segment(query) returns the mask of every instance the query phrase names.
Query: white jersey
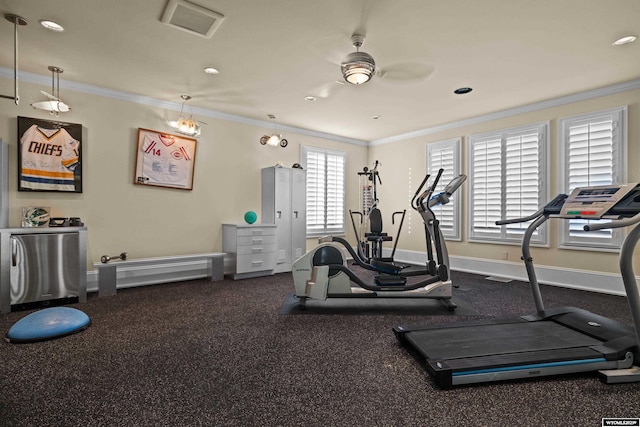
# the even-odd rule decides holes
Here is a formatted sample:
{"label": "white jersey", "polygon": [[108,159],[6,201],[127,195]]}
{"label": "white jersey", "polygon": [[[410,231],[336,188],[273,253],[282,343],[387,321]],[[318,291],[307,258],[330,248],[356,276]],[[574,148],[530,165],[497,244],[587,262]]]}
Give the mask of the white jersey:
{"label": "white jersey", "polygon": [[191,170],[192,154],[188,152],[188,147],[172,136],[167,134],[154,134],[148,133],[144,137],[141,149],[143,157],[142,177],[145,183],[149,183],[164,184],[181,187],[188,187],[189,170]]}
{"label": "white jersey", "polygon": [[80,142],[76,140],[63,128],[55,129],[48,129],[40,127],[34,124],[24,133],[20,141],[21,145],[21,174],[20,187],[37,190],[75,191],[74,170],[79,163],[79,154]]}

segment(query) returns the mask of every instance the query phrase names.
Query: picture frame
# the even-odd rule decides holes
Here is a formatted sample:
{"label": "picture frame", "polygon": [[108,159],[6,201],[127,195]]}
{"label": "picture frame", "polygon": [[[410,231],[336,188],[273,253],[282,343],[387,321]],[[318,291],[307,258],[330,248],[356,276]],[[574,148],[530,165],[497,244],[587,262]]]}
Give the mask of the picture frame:
{"label": "picture frame", "polygon": [[61,192],[82,193],[82,125],[73,123],[24,117],[18,117],[18,191]]}
{"label": "picture frame", "polygon": [[193,182],[197,139],[147,129],[139,128],[138,133],[134,179],[134,184],[140,185],[172,188],[186,190],[193,190]]}

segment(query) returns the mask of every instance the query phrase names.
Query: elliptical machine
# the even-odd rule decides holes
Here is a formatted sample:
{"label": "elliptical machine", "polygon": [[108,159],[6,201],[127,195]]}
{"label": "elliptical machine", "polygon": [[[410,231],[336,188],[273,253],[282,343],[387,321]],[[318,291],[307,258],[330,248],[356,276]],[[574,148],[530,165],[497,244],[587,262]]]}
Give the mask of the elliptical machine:
{"label": "elliptical machine", "polygon": [[[440,203],[446,203],[454,192],[459,188],[466,179],[464,175],[457,177],[438,195],[433,194],[443,171],[440,169],[431,186],[422,191],[431,175],[426,175],[411,201],[411,206],[421,214],[424,223],[427,248],[427,260],[424,266],[404,267],[380,260],[372,259],[370,263],[360,257],[347,241],[338,237],[330,236],[320,239],[321,244],[294,262],[292,269],[296,294],[301,308],[305,307],[307,299],[325,300],[329,298],[360,297],[418,297],[438,299],[451,311],[458,307],[451,301],[453,284],[449,278],[448,256],[445,242],[439,227],[439,222],[431,208]],[[343,253],[343,249],[347,250],[357,265],[381,274],[376,275],[373,284],[367,283],[347,267],[346,258]],[[409,284],[408,278],[413,278]]]}

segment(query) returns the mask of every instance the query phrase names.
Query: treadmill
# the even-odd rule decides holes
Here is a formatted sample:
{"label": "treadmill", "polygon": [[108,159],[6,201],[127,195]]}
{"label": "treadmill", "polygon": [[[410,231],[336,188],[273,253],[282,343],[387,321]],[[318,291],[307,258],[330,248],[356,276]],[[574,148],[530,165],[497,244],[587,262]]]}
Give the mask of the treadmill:
{"label": "treadmill", "polygon": [[[576,188],[570,195],[559,195],[537,212],[525,218],[498,221],[496,225],[532,221],[523,235],[522,254],[537,310],[535,314],[509,319],[490,319],[432,325],[396,326],[393,330],[398,341],[423,364],[438,386],[445,389],[460,385],[584,372],[598,372],[600,379],[607,383],[615,383],[640,381],[640,364],[640,296],[632,264],[633,252],[640,238],[640,183]],[[590,222],[583,227],[585,231],[618,228],[635,225],[626,236],[620,254],[620,268],[635,328],[579,308],[567,307],[548,309],[544,307],[530,252],[530,240],[536,229],[551,218],[565,219],[609,220]]]}

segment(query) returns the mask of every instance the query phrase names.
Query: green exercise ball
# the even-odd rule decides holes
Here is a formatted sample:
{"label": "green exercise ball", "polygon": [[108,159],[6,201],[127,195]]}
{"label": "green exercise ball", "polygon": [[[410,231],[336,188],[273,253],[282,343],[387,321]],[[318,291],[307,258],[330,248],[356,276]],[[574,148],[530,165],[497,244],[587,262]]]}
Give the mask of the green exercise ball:
{"label": "green exercise ball", "polygon": [[255,212],[251,211],[247,211],[244,215],[244,219],[248,224],[252,224],[256,222],[257,218],[257,214]]}

